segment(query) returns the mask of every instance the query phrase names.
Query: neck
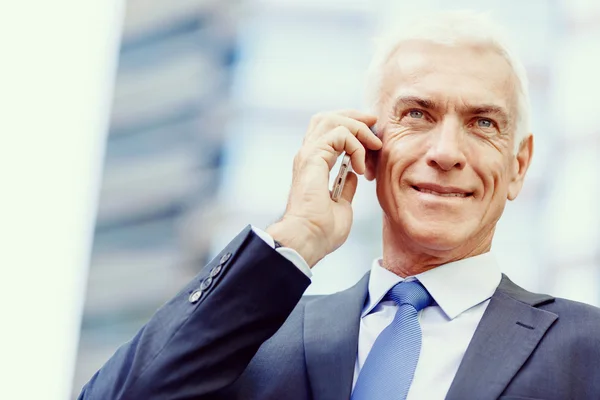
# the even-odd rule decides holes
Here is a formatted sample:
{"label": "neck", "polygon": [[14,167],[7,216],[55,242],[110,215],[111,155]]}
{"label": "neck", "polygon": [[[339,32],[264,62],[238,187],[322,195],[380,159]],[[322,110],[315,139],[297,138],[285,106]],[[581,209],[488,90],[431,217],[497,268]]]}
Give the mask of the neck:
{"label": "neck", "polygon": [[485,232],[466,242],[455,248],[444,250],[431,249],[420,245],[409,238],[404,232],[399,229],[393,229],[391,223],[384,218],[383,229],[383,267],[402,277],[413,276],[426,271],[448,263],[482,254],[490,251],[494,228],[489,232]]}

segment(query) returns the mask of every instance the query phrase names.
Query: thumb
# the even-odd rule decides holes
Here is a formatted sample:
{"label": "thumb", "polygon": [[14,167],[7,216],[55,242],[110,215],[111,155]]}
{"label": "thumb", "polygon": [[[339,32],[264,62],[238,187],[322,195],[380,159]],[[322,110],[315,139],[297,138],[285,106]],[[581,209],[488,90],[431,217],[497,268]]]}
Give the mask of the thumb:
{"label": "thumb", "polygon": [[341,198],[351,203],[355,194],[357,187],[358,180],[357,176],[353,171],[349,171],[346,178],[344,186],[342,191]]}

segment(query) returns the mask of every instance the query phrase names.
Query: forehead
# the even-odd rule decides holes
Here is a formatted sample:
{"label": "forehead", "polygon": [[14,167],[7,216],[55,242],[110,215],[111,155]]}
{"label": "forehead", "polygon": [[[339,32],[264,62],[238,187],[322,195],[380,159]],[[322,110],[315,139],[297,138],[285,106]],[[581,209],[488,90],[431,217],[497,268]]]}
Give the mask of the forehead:
{"label": "forehead", "polygon": [[466,44],[447,45],[417,40],[413,40],[401,43],[392,54],[383,68],[383,96],[393,99],[401,95],[412,95],[425,96],[446,104],[457,102],[496,104],[513,112],[516,110],[516,76],[506,59],[496,51],[488,47]]}

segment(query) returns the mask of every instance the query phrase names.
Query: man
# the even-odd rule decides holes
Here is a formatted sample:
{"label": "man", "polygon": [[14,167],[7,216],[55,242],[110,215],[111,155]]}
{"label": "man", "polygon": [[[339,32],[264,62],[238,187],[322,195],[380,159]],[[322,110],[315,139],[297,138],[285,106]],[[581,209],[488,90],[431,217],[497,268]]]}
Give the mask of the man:
{"label": "man", "polygon": [[[133,339],[119,350],[82,390],[81,398],[90,399],[468,399],[600,399],[600,311],[590,306],[523,290],[501,274],[489,253],[496,224],[507,201],[517,198],[532,158],[533,139],[528,130],[528,91],[523,67],[505,46],[489,20],[477,15],[460,13],[437,16],[393,37],[375,58],[371,86],[376,100],[373,115],[351,110],[319,114],[312,119],[302,147],[294,160],[293,183],[284,217],[264,232],[248,226],[181,293],[163,307]],[[300,299],[309,282],[310,268],[345,242],[352,224],[352,201],[357,185],[357,175],[350,174],[339,203],[331,200],[328,189],[329,173],[340,153],[351,154],[353,170],[377,182],[377,194],[383,213],[383,255],[356,286],[334,295]]]}

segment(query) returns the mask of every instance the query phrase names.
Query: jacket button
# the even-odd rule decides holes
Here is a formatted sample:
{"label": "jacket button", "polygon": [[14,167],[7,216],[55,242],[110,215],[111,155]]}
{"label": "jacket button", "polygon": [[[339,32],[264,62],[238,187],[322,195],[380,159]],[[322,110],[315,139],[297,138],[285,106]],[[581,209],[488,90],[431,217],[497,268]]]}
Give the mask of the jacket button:
{"label": "jacket button", "polygon": [[209,277],[213,278],[218,275],[221,271],[222,269],[222,265],[220,264],[211,269],[210,274],[209,272]]}
{"label": "jacket button", "polygon": [[193,304],[197,302],[201,297],[203,292],[201,291],[203,290],[195,290],[189,297],[189,302]]}
{"label": "jacket button", "polygon": [[231,257],[231,253],[227,253],[223,255],[220,260],[220,265],[222,265],[226,263]]}
{"label": "jacket button", "polygon": [[200,286],[200,290],[203,291],[209,288],[212,282],[212,278],[209,276],[202,282]]}

